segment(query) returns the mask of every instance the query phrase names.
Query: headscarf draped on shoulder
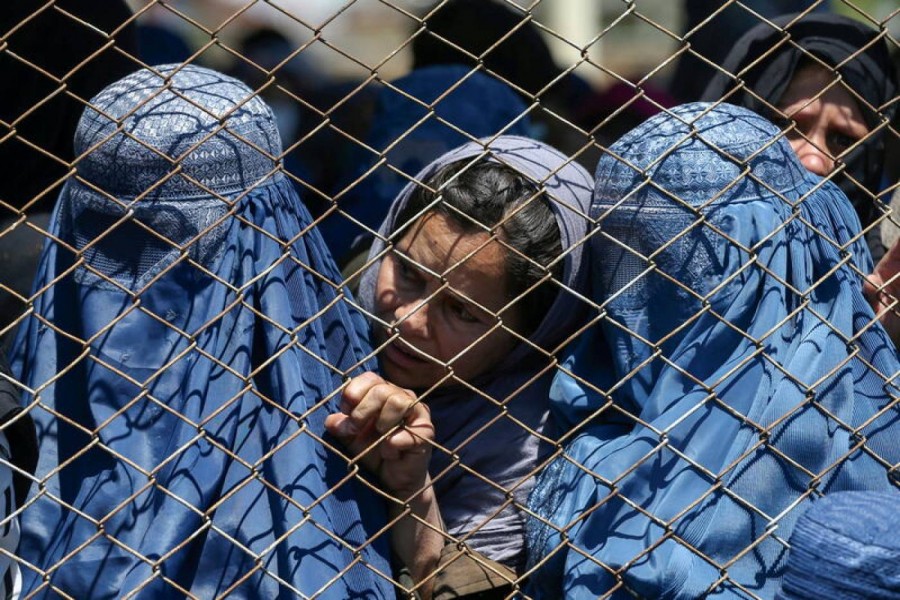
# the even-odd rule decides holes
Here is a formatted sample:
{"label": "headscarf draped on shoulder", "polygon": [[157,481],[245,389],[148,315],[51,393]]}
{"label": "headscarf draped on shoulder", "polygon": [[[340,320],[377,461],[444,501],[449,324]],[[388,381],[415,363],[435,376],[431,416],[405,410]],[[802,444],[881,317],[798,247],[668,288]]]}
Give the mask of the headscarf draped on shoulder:
{"label": "headscarf draped on shoulder", "polygon": [[591,238],[593,296],[602,321],[571,346],[551,390],[551,409],[569,436],[553,463],[542,474],[529,503],[538,517],[529,522],[529,559],[540,568],[532,578],[537,596],[688,599],[717,594],[733,597],[772,597],[783,574],[786,543],[796,519],[812,497],[845,489],[890,489],[888,469],[900,461],[896,350],[862,294],[861,279],[872,267],[855,212],[838,187],[804,170],[779,129],[746,108],[698,103],[685,105],[652,118],[614,144],[598,165],[591,215],[599,228]]}
{"label": "headscarf draped on shoulder", "polygon": [[[415,176],[417,181],[424,183],[441,168],[462,161],[472,164],[488,160],[509,166],[535,185],[547,200],[560,228],[563,268],[559,292],[548,312],[527,342],[520,342],[500,365],[469,385],[453,385],[432,391],[423,397],[430,407],[439,446],[432,455],[431,472],[442,513],[450,534],[466,541],[473,548],[513,567],[522,567],[524,524],[522,508],[530,491],[547,411],[548,392],[555,362],[553,354],[575,330],[584,316],[582,297],[588,276],[582,259],[592,181],[588,173],[574,161],[544,143],[516,136],[503,136],[466,144],[440,157]],[[362,276],[359,295],[363,307],[374,313],[377,274],[386,251],[401,237],[404,223],[397,223],[417,184],[408,184],[394,202],[369,254],[369,266]],[[515,504],[495,513],[507,502],[507,490],[511,490]]]}
{"label": "headscarf draped on shoulder", "polygon": [[704,101],[724,100],[730,103],[747,107],[765,116],[773,116],[772,107],[778,104],[800,66],[807,61],[834,69],[837,76],[852,90],[867,125],[872,133],[843,159],[848,177],[838,176],[835,180],[852,201],[865,227],[878,215],[872,198],[880,192],[885,160],[885,130],[897,111],[897,83],[894,64],[885,41],[887,29],[877,30],[862,22],[838,15],[815,13],[800,17],[796,14],[786,15],[754,27],[737,41],[721,66],[723,71],[711,80],[702,97]]}
{"label": "headscarf draped on shoulder", "polygon": [[271,110],[246,85],[213,71],[189,65],[165,65],[132,73],[95,96],[81,118],[76,137],[77,173],[66,182],[53,215],[36,282],[31,315],[22,324],[15,348],[14,373],[28,390],[25,400],[37,424],[40,447],[36,492],[21,512],[24,593],[54,589],[75,598],[116,598],[124,595],[265,598],[292,596],[392,598],[385,540],[377,535],[386,518],[377,499],[348,474],[347,464],[324,437],[324,418],[337,409],[332,399],[344,378],[369,356],[363,320],[342,298],[337,271],[306,210],[280,166],[281,144]]}

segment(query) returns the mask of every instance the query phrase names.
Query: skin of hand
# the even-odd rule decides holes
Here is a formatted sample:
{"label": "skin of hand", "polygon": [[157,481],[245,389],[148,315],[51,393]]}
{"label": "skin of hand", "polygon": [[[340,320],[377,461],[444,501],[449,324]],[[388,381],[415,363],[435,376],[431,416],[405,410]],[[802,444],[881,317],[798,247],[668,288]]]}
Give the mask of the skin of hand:
{"label": "skin of hand", "polygon": [[887,332],[895,344],[900,344],[900,307],[896,304],[900,298],[900,241],[887,251],[875,268],[874,272],[863,281],[863,292]]}
{"label": "skin of hand", "polygon": [[329,415],[325,422],[326,428],[356,456],[361,456],[360,463],[377,475],[385,490],[389,492],[400,502],[407,502],[427,485],[429,464],[434,436],[434,429],[427,406],[418,400],[413,392],[387,382],[375,373],[367,372],[352,379],[344,389],[340,413]]}
{"label": "skin of hand", "polygon": [[344,389],[340,412],[326,417],[325,428],[340,440],[365,468],[377,475],[383,487],[395,500],[390,509],[391,517],[400,517],[392,528],[391,537],[393,550],[410,570],[413,578],[419,583],[416,589],[422,599],[431,598],[433,580],[430,576],[437,566],[444,543],[442,521],[428,471],[434,437],[434,429],[427,406],[411,391],[394,385],[372,372],[367,372],[352,379]]}

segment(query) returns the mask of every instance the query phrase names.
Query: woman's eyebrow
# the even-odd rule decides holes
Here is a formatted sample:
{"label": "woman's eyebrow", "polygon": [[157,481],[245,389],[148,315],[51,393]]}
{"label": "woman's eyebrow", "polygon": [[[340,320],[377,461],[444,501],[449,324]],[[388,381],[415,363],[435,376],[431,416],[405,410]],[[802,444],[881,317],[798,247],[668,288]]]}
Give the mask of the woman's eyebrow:
{"label": "woman's eyebrow", "polygon": [[429,269],[417,261],[416,259],[409,255],[409,249],[395,248],[393,250],[393,255],[405,265],[419,274],[439,278],[440,275]]}

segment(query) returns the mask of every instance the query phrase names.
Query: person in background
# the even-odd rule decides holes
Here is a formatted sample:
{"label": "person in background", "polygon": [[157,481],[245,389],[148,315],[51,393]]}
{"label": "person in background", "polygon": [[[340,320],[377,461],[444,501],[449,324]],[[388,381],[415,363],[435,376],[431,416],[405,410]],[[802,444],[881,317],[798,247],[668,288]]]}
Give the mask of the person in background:
{"label": "person in background", "polygon": [[5,355],[0,354],[0,546],[4,551],[0,556],[0,598],[17,598],[21,588],[21,572],[17,561],[14,557],[20,537],[20,529],[16,510],[24,505],[37,461],[37,444],[34,423],[29,413],[21,406],[19,391],[10,378],[10,374]]}
{"label": "person in background", "polygon": [[243,83],[199,66],[175,64],[139,70],[99,92],[85,110],[76,132],[77,172],[66,181],[50,224],[51,237],[42,252],[32,309],[18,331],[12,367],[37,426],[40,446],[36,490],[21,511],[23,594],[108,599],[137,594],[154,598],[239,597],[393,598],[384,505],[325,436],[324,419],[333,411],[344,378],[362,371],[370,354],[363,318],[343,299],[339,273],[281,164],[281,142],[272,110]]}
{"label": "person in background", "polygon": [[590,246],[597,324],[571,344],[551,388],[551,411],[564,437],[553,462],[542,472],[529,501],[528,545],[532,598],[588,597],[631,598],[772,597],[784,577],[786,544],[797,518],[813,496],[849,490],[887,491],[895,486],[888,477],[890,466],[900,463],[896,378],[900,368],[896,349],[863,293],[863,277],[873,269],[854,208],[837,186],[804,169],[782,130],[750,110],[723,103],[696,103],[655,116],[620,139],[598,165],[591,214],[596,223]]}
{"label": "person in background", "polygon": [[818,600],[824,598],[840,598],[844,600],[895,600],[900,597],[900,538],[896,535],[900,525],[900,490],[894,489],[886,492],[841,492],[816,500],[798,520],[789,541],[790,546],[783,585],[775,596],[775,600]]}
{"label": "person in background", "polygon": [[[336,171],[335,160],[340,136],[325,128],[313,133],[329,117],[334,117],[333,113],[325,114],[330,105],[326,97],[327,91],[334,83],[332,75],[311,59],[309,51],[302,51],[302,44],[288,38],[282,30],[271,26],[259,26],[248,31],[239,41],[229,74],[246,83],[257,91],[272,109],[285,147],[284,167],[302,192],[324,189],[331,172]],[[322,201],[320,197],[314,196],[316,204]],[[313,193],[304,193],[305,197],[311,197]]]}
{"label": "person in background", "polygon": [[898,91],[895,67],[890,57],[884,31],[875,30],[868,24],[838,15],[824,14],[792,14],[758,25],[738,40],[721,65],[723,71],[710,81],[701,98],[705,101],[723,101],[747,107],[771,119],[782,127],[804,166],[810,171],[837,182],[856,208],[875,259],[879,259],[886,249],[880,243],[878,228],[871,225],[883,214],[888,198],[880,195],[885,177],[885,145],[894,133],[887,127],[897,112],[896,96]]}
{"label": "person in background", "polygon": [[682,42],[690,44],[690,50],[679,54],[675,71],[671,77],[669,87],[671,94],[678,100],[672,105],[699,101],[708,83],[719,72],[714,65],[721,65],[736,41],[764,19],[771,20],[792,11],[831,12],[830,0],[744,0],[740,3],[721,4],[715,0],[682,0],[683,16],[680,38]]}
{"label": "person in background", "polygon": [[0,3],[0,35],[4,40],[4,50],[0,52],[0,82],[14,82],[15,93],[0,93],[0,258],[0,352],[7,350],[17,320],[26,310],[26,299],[32,283],[53,202],[74,158],[72,139],[85,102],[106,86],[137,68],[138,44],[132,13],[124,0],[102,0],[95,2],[76,0],[56,0],[49,4],[42,0],[18,0]]}
{"label": "person in background", "polygon": [[461,65],[482,70],[513,88],[531,109],[529,113],[536,131],[532,135],[569,155],[576,156],[591,142],[591,136],[586,134],[598,123],[581,120],[585,103],[593,102],[593,91],[590,83],[574,70],[568,70],[556,62],[547,40],[548,35],[536,23],[530,10],[502,0],[446,0],[435,6],[423,23],[416,23],[411,31],[414,70],[437,65]]}
{"label": "person in background", "polygon": [[507,85],[488,75],[461,65],[447,65],[421,68],[381,88],[377,97],[371,128],[365,138],[366,149],[358,145],[347,163],[347,169],[335,194],[334,209],[318,223],[319,229],[341,266],[356,261],[358,269],[372,243],[375,232],[389,211],[391,204],[401,191],[426,165],[446,152],[471,140],[503,134],[528,136],[532,131],[526,105]]}
{"label": "person in background", "polygon": [[[331,416],[325,425],[378,474],[385,489],[417,518],[398,552],[427,596],[430,585],[440,592],[455,565],[465,564],[459,556],[478,557],[471,561],[509,586],[524,569],[524,505],[551,431],[546,431],[547,396],[555,365],[554,353],[581,324],[586,276],[582,255],[591,177],[569,158],[540,142],[515,136],[502,136],[468,143],[440,157],[415,176],[424,185],[408,185],[395,200],[376,238],[360,285],[359,300],[373,319],[373,340],[379,354],[380,376],[370,372],[353,379],[344,391],[342,412]],[[447,543],[436,576],[433,571]],[[457,580],[473,581],[469,574]]]}

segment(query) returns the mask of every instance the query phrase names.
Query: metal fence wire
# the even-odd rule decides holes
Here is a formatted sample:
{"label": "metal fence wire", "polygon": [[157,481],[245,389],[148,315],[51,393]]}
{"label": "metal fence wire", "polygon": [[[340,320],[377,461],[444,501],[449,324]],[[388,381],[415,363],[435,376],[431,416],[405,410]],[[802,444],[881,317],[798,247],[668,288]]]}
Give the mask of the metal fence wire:
{"label": "metal fence wire", "polygon": [[[685,2],[683,28],[658,21],[658,2],[604,3],[589,39],[571,39],[554,0],[342,1],[313,18],[274,0],[219,4],[141,0],[130,5],[34,0],[6,7],[0,40],[0,310],[0,333],[12,368],[1,376],[24,410],[9,415],[3,429],[12,445],[0,464],[27,487],[2,516],[6,594],[74,598],[123,596],[446,597],[488,588],[500,597],[653,597],[678,588],[689,598],[714,593],[768,599],[782,579],[792,525],[810,502],[833,489],[896,487],[898,399],[893,345],[868,350],[897,303],[886,284],[877,316],[863,304],[843,301],[848,314],[822,313],[818,303],[850,278],[878,287],[860,247],[879,257],[891,247],[900,224],[890,200],[898,182],[897,10],[883,16],[862,0],[803,2],[803,12],[782,19],[761,1]],[[734,178],[699,200],[679,197],[656,170],[692,140],[725,156],[732,152],[690,124],[725,103],[742,104],[771,120],[777,134],[754,153],[764,154],[784,140],[818,153],[821,163],[802,162],[847,193],[863,228],[827,229],[807,208],[818,193],[838,194],[829,182],[795,193],[738,158]],[[444,201],[448,187],[487,157],[514,172],[523,168],[489,146],[508,134],[536,138],[562,151],[531,172],[517,209],[485,222]],[[328,416],[353,409],[346,390],[381,359],[385,379],[405,366],[412,373],[384,403],[397,420],[370,424],[355,446],[325,424]],[[527,254],[505,228],[522,208],[541,201],[566,215],[579,239],[563,239],[549,258]],[[746,242],[740,232],[754,224],[718,220],[716,203],[742,186],[764,191],[786,207],[762,239]],[[756,276],[789,297],[782,318],[733,320],[721,297],[747,290]],[[622,195],[577,203],[559,187],[583,167],[593,176],[599,160],[607,176],[628,168],[632,178]],[[373,57],[330,34],[335,28],[371,28],[375,13],[405,25],[396,47]],[[766,252],[779,243],[836,258],[801,288]],[[249,87],[245,97],[178,88],[176,77],[202,65],[229,72]],[[665,257],[698,235],[742,266],[721,272],[693,246],[694,275],[672,270]],[[410,308],[384,310],[372,296],[387,264],[420,294]],[[650,157],[614,142],[652,114],[663,120],[641,134],[646,142],[675,122],[686,128]],[[807,44],[802,23],[837,10],[859,25],[842,39]],[[385,465],[401,457],[408,464],[430,459],[429,476],[396,493],[384,481]],[[445,182],[419,172],[444,152],[466,142],[481,144]],[[18,456],[12,431],[31,417],[38,428],[38,461],[34,473]],[[807,113],[840,92],[851,102],[823,138]],[[226,174],[191,167],[211,151],[260,158]],[[548,295],[568,301],[556,335],[534,342]],[[808,329],[842,350],[807,349],[805,367],[785,350]],[[401,547],[404,539],[439,540],[440,558],[421,566]],[[695,324],[712,322],[706,347],[699,338],[690,361],[679,344]],[[537,275],[523,283],[489,266],[497,254]],[[738,61],[729,53],[742,33],[761,23],[766,30]],[[164,163],[149,179],[127,177],[137,155]],[[764,390],[786,399],[775,415],[751,409]],[[149,143],[199,123],[208,129],[162,148]],[[239,126],[264,114],[271,105],[279,134]],[[637,433],[633,445],[608,456],[600,439]],[[433,487],[444,522],[415,508]],[[147,115],[165,104],[181,107],[175,121],[154,123]],[[417,209],[387,213],[400,193],[422,197]],[[844,445],[817,461],[804,453],[838,437]],[[658,64],[634,66],[651,41],[660,42]],[[811,94],[791,88],[802,69],[818,78]],[[523,357],[510,374],[489,375],[508,355]],[[654,313],[678,314],[673,325],[653,331]],[[270,23],[251,32],[249,16],[262,8]],[[698,114],[678,112],[677,103],[707,100]],[[404,431],[413,449],[384,449]],[[693,177],[714,180],[727,170],[710,173],[698,162]],[[577,260],[585,263],[582,282],[565,271]],[[431,342],[396,347],[411,335],[431,336]],[[463,232],[478,243],[440,244]],[[143,68],[148,79],[117,81]],[[727,337],[742,353],[713,343]],[[113,172],[121,188],[97,179]],[[828,38],[830,24],[810,29]],[[427,237],[442,222],[450,232]],[[629,231],[628,218],[649,226]],[[668,380],[668,396],[653,395]],[[411,55],[413,70],[397,67]]]}

